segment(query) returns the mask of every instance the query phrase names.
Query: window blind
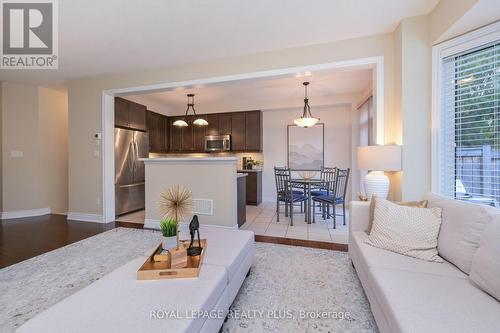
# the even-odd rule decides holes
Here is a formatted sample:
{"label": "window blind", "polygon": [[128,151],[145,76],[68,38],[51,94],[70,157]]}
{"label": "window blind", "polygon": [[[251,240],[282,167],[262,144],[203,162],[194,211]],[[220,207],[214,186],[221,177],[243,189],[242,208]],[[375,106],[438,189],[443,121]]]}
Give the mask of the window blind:
{"label": "window blind", "polygon": [[498,206],[500,202],[500,40],[496,42],[443,59],[441,102],[440,142],[441,190],[444,194],[455,198],[494,206]]}

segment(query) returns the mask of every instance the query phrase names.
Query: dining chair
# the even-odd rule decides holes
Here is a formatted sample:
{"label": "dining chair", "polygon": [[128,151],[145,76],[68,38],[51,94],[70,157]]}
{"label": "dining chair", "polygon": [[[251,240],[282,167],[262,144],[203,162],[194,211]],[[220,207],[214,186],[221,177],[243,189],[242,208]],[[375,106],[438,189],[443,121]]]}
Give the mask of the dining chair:
{"label": "dining chair", "polygon": [[[330,183],[329,194],[325,195],[320,195],[312,197],[313,205],[313,211],[315,210],[315,206],[316,202],[326,205],[326,209],[327,210],[323,209],[323,220],[332,217],[334,223],[333,228],[336,229],[336,215],[343,216],[343,224],[346,225],[346,215],[345,213],[346,195],[350,171],[349,167],[348,169],[337,169],[335,175],[334,181]],[[336,206],[342,204],[343,214],[336,214]],[[330,204],[333,208],[332,214],[330,214]],[[313,214],[313,222],[315,222],[315,214]]]}
{"label": "dining chair", "polygon": [[285,217],[290,216],[290,225],[293,226],[293,207],[295,203],[304,204],[307,202],[307,196],[303,192],[299,191],[293,191],[291,181],[290,170],[286,168],[275,167],[274,169],[276,186],[277,194],[276,204],[277,222],[279,222],[279,214],[280,204],[282,201],[285,205]]}
{"label": "dining chair", "polygon": [[320,173],[320,179],[324,182],[320,185],[316,185],[315,190],[311,191],[311,196],[327,195],[330,193],[329,190],[329,184],[331,184],[335,179],[335,175],[337,168],[338,167],[322,167]]}

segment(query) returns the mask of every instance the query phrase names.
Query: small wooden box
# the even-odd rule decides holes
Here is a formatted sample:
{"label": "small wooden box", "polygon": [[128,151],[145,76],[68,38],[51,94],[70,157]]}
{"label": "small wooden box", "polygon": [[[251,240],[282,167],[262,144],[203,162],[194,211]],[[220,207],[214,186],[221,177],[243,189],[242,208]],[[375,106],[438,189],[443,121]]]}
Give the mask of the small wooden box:
{"label": "small wooden box", "polygon": [[[167,261],[155,261],[155,256],[161,255],[162,249],[162,244],[160,243],[137,272],[137,280],[144,280],[168,279],[179,278],[189,278],[198,277],[200,268],[203,260],[207,243],[206,239],[201,239],[201,246],[203,249],[201,255],[192,257],[187,256],[185,264],[181,265],[184,267],[178,267],[179,262],[176,263],[174,259],[174,266],[172,266],[172,255],[168,255]],[[181,251],[185,252],[189,245],[190,241],[186,240],[180,242],[183,248]],[[173,257],[176,258],[182,257],[182,254],[174,253]],[[193,246],[198,246],[198,242],[194,241]]]}

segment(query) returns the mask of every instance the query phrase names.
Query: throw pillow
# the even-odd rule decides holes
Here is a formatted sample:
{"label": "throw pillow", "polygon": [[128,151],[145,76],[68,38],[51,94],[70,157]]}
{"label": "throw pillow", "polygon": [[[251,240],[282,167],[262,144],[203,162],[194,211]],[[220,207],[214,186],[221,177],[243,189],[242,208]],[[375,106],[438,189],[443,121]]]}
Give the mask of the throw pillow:
{"label": "throw pillow", "polygon": [[473,258],[470,275],[469,277],[472,282],[481,289],[500,301],[500,215],[496,215],[490,223],[485,228],[482,234],[478,249]]}
{"label": "throw pillow", "polygon": [[[373,224],[374,214],[377,197],[373,194],[370,203],[370,210],[369,223],[368,227],[366,231],[369,235],[371,231]],[[402,206],[425,208],[426,208],[428,203],[428,201],[427,200],[424,200],[420,201],[399,202],[395,203]]]}
{"label": "throw pillow", "polygon": [[443,262],[442,258],[439,257],[437,249],[439,229],[442,221],[441,216],[441,209],[437,207],[433,208],[421,208],[402,206],[377,197],[374,212],[374,222],[370,235],[365,241],[370,245],[408,256],[428,261]]}

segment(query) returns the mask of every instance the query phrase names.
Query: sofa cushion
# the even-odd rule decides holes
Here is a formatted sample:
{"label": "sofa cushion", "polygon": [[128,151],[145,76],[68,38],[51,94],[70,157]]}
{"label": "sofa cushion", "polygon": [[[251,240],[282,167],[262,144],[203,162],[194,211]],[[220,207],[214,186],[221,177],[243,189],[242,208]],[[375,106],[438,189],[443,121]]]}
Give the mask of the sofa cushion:
{"label": "sofa cushion", "polygon": [[184,311],[210,311],[216,306],[227,285],[227,270],[220,266],[203,264],[200,270],[199,278],[156,280],[137,280],[137,271],[144,262],[147,257],[139,257],[119,268],[39,314],[19,328],[17,332],[83,332],[198,332],[204,323],[205,318],[169,319],[150,319],[151,311],[159,310],[172,311],[179,310],[182,315]]}
{"label": "sofa cushion", "polygon": [[470,279],[474,284],[500,301],[500,215],[496,215],[492,220],[485,228],[481,237],[479,247],[474,256],[472,263],[470,275]]}
{"label": "sofa cushion", "polygon": [[448,276],[382,268],[369,268],[369,274],[371,279],[372,289],[381,307],[391,332],[480,332],[484,333],[497,332],[500,325],[500,303],[470,283],[468,279],[450,277]]}
{"label": "sofa cushion", "polygon": [[[216,265],[227,268],[228,282],[232,280],[236,273],[241,263],[252,248],[254,243],[254,234],[252,231],[227,229],[223,228],[200,226],[200,238],[207,238],[207,248],[204,259],[204,264]],[[185,230],[181,230],[180,237],[182,239],[190,239],[189,231]]]}
{"label": "sofa cushion", "polygon": [[467,275],[461,271],[455,266],[445,261],[444,263],[429,262],[406,256],[393,252],[371,246],[364,242],[369,237],[364,231],[353,231],[350,236],[349,251],[355,252],[364,266],[371,268],[382,268],[419,273],[423,273],[447,276],[457,278],[468,279]]}
{"label": "sofa cushion", "polygon": [[374,222],[373,227],[367,241],[368,244],[419,259],[430,261],[442,262],[443,260],[438,256],[437,247],[437,243],[438,235],[441,223],[441,209],[437,207],[431,208],[421,208],[400,206],[378,197],[375,207]]}
{"label": "sofa cushion", "polygon": [[425,198],[428,202],[428,207],[438,207],[442,208],[442,222],[438,240],[438,251],[440,256],[449,261],[469,275],[473,257],[479,245],[480,237],[485,226],[491,219],[491,217],[486,207],[448,198],[431,193],[426,193]]}

